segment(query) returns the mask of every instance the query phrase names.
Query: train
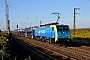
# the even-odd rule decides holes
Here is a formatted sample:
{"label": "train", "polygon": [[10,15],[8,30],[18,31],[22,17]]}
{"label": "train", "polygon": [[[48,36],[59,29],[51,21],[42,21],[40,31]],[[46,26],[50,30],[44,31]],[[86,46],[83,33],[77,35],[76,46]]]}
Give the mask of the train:
{"label": "train", "polygon": [[35,27],[30,27],[22,29],[17,29],[12,32],[13,34],[22,36],[26,37],[30,37],[31,38],[34,30],[40,26],[33,26]]}
{"label": "train", "polygon": [[23,31],[18,31],[19,35],[24,35],[25,37],[29,37],[33,39],[39,40],[51,43],[58,43],[62,44],[71,43],[72,42],[71,38],[71,34],[69,25],[56,23],[50,23],[48,24],[40,25],[40,27],[36,26],[32,28],[26,28],[21,30]]}
{"label": "train", "polygon": [[56,23],[48,23],[50,24],[40,25],[42,26],[34,30],[33,37],[34,39],[38,39],[42,41],[45,41],[51,43],[61,43],[59,44],[70,43],[71,41],[71,36],[70,29],[69,25],[62,24]]}

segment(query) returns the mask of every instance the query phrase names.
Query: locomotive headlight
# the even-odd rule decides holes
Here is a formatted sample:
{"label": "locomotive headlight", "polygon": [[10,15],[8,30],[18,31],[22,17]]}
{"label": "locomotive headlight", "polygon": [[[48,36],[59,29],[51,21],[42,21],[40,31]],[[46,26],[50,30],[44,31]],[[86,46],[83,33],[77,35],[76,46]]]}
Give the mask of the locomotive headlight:
{"label": "locomotive headlight", "polygon": [[67,41],[69,42],[71,40],[68,39]]}

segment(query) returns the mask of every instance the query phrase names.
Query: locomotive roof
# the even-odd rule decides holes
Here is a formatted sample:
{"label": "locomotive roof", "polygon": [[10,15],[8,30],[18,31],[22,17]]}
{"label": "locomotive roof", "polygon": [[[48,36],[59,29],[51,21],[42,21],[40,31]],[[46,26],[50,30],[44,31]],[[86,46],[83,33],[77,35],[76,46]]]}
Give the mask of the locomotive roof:
{"label": "locomotive roof", "polygon": [[59,26],[70,26],[65,24],[59,24],[61,25],[56,25]]}
{"label": "locomotive roof", "polygon": [[56,22],[57,23],[50,23],[42,25],[40,25],[40,27],[44,26],[55,25],[60,24]]}

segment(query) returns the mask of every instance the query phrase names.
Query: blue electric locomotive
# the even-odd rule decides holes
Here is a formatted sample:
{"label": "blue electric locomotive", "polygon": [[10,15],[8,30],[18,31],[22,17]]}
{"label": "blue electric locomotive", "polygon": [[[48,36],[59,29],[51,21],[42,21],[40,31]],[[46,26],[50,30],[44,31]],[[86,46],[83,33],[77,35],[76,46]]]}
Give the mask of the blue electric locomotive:
{"label": "blue electric locomotive", "polygon": [[63,25],[56,24],[52,25],[46,25],[42,27],[38,28],[34,31],[34,37],[36,38],[40,38],[42,41],[42,39],[47,40],[51,43],[52,42],[60,42],[61,43],[66,42],[70,42],[71,34],[70,33],[70,29],[68,25]]}

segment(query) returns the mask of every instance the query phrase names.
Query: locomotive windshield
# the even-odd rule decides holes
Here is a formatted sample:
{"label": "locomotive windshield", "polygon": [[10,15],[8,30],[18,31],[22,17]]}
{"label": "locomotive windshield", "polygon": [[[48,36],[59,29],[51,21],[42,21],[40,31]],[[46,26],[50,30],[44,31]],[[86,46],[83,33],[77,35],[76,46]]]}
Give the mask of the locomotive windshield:
{"label": "locomotive windshield", "polygon": [[67,25],[61,25],[57,26],[57,31],[61,31],[66,30],[64,31],[69,30],[69,26]]}

